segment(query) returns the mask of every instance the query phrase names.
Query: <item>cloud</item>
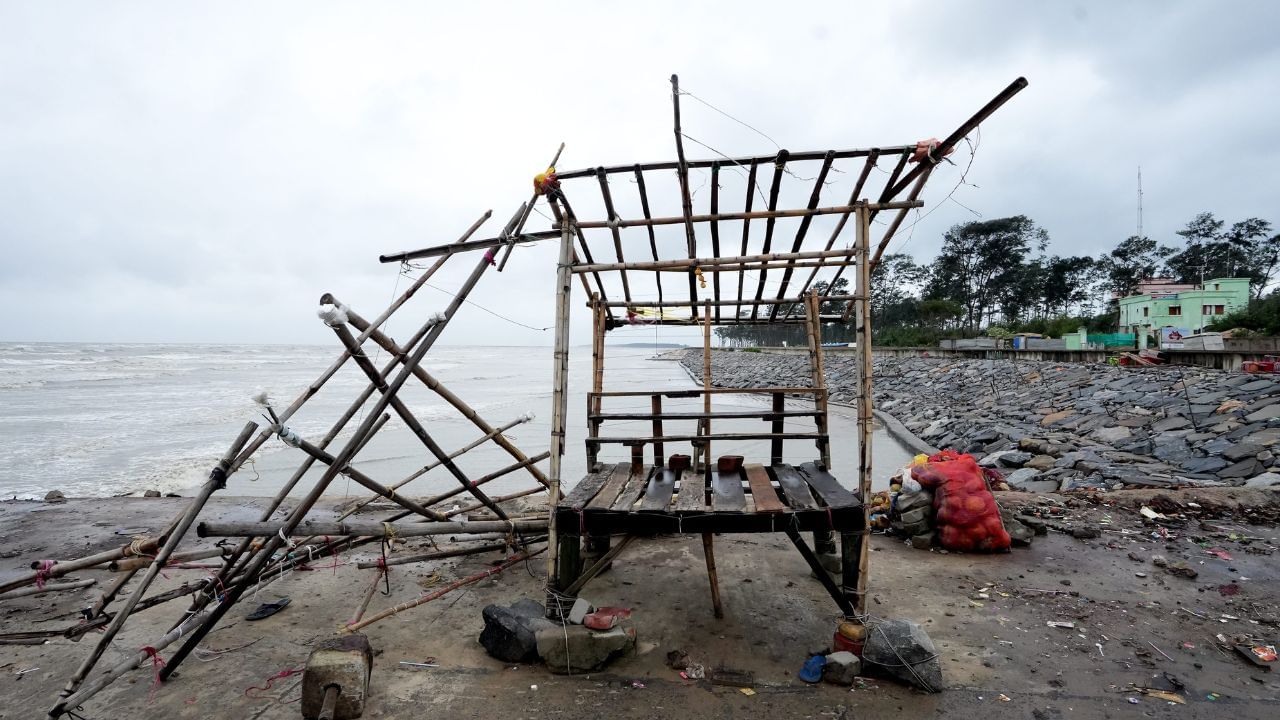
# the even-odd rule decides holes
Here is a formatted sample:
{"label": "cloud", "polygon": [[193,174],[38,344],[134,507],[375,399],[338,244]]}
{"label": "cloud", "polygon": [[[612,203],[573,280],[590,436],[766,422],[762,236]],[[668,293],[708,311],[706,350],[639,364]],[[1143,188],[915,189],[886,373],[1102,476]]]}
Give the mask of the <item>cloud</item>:
{"label": "cloud", "polygon": [[[924,197],[930,214],[901,235],[894,247],[928,258],[947,226],[974,218],[1026,213],[1051,232],[1051,252],[1096,254],[1134,231],[1137,165],[1143,165],[1147,232],[1163,241],[1201,209],[1228,219],[1275,216],[1272,174],[1279,156],[1270,137],[1280,50],[1267,36],[1280,20],[1280,6],[1265,2],[1218,5],[1184,2],[1050,4],[1011,2],[779,5],[775,3],[586,3],[575,6],[300,3],[5,4],[0,16],[0,302],[18,310],[0,336],[12,340],[332,342],[312,313],[319,294],[328,291],[373,316],[409,281],[376,260],[380,253],[452,241],[487,208],[495,214],[481,234],[493,234],[529,192],[530,179],[564,140],[563,168],[672,158],[669,73],[680,72],[682,86],[729,116],[687,97],[682,106],[686,133],[730,156],[803,149],[899,144],[946,134],[1019,74],[1032,85],[985,124],[968,185],[956,186],[968,152],[937,172]],[[514,322],[539,328],[551,324],[555,247],[546,243],[517,251],[506,273],[488,275],[472,300]],[[444,338],[450,343],[549,344],[551,333],[529,330],[471,306]],[[401,334],[449,301],[447,293],[426,287],[393,329]],[[431,284],[453,290],[469,270],[470,259],[454,260]],[[843,202],[857,167],[836,165],[843,172],[822,201]],[[741,203],[744,179],[722,172],[722,197]],[[623,214],[635,207],[634,188],[613,179]],[[576,294],[574,341],[585,341],[588,324]],[[697,204],[710,199],[705,171],[691,177]],[[602,217],[597,198],[581,198],[580,217]],[[679,226],[660,232],[662,247],[680,247]],[[654,199],[679,207],[673,179]],[[784,199],[803,204],[809,189],[797,181]],[[646,235],[626,233],[626,247],[646,252]],[[659,339],[697,337],[692,330],[662,330]],[[618,332],[618,339],[652,339],[648,330]],[[712,152],[687,142],[692,158]]]}

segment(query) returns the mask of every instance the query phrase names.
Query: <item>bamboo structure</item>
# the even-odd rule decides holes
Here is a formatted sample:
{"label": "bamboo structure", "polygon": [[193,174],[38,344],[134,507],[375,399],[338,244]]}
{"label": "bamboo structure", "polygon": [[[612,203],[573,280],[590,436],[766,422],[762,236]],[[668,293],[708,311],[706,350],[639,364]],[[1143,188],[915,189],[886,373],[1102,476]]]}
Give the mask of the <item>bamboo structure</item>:
{"label": "bamboo structure", "polygon": [[[49,712],[52,718],[73,712],[105,687],[172,645],[177,649],[156,674],[166,680],[248,592],[285,578],[307,560],[398,537],[454,537],[459,546],[356,564],[368,573],[352,596],[357,605],[341,631],[350,633],[546,553],[547,614],[560,618],[573,597],[641,534],[700,535],[716,617],[725,615],[713,553],[716,532],[785,532],[846,618],[865,618],[869,553],[866,506],[871,486],[871,273],[911,209],[923,207],[922,191],[946,154],[1027,84],[1020,77],[943,140],[859,149],[793,150],[739,157],[687,158],[678,77],[670,76],[675,160],[557,170],[564,144],[536,180],[534,193],[491,238],[477,235],[493,213],[488,210],[452,242],[378,257],[417,278],[371,321],[326,293],[318,313],[338,342],[337,358],[283,409],[260,397],[267,424],[248,423],[218,462],[197,495],[160,536],[67,562],[37,561],[30,572],[0,585],[0,599],[87,585],[85,581],[45,584],[77,570],[110,569],[118,572],[67,635],[74,639],[106,627]],[[527,453],[505,435],[531,415],[493,425],[428,371],[423,362],[491,267],[504,271],[517,244],[557,241],[550,430],[546,445]],[[798,387],[715,388],[712,340],[715,327],[766,322],[803,328],[812,376]],[[703,376],[690,387],[606,390],[606,335],[615,329],[650,325],[698,327],[703,339]],[[833,476],[822,336],[826,324],[852,320],[858,343],[857,487],[848,490]],[[254,522],[200,520],[209,497],[274,438],[284,442],[300,463]],[[570,327],[575,281],[592,315],[592,371],[585,406],[587,475],[572,486],[564,476],[568,414]],[[516,553],[497,566],[365,617],[391,566],[506,550]],[[351,360],[365,381],[321,438],[304,438],[287,424]],[[100,671],[103,652],[135,613],[190,596],[189,606],[162,636]],[[440,443],[400,394],[408,383],[420,384],[478,430],[478,439],[451,450]],[[393,415],[415,441],[416,470],[398,478],[375,478],[366,450]],[[451,262],[466,258],[474,263],[442,313],[409,309],[418,291]],[[221,565],[206,579],[147,596],[155,578],[167,564],[218,557]],[[317,503],[340,475],[371,493],[334,516],[317,517]],[[490,443],[510,458],[505,466],[467,473],[456,460]],[[481,486],[514,473],[529,473],[532,486],[491,496]],[[417,312],[416,331],[398,343],[385,328],[393,315]],[[570,201],[580,192],[599,200],[606,218],[580,220]],[[192,526],[199,537],[239,537],[240,542],[208,550],[180,546]],[[760,442],[759,460],[716,455],[716,447],[746,441]],[[546,493],[547,514],[526,518],[512,502]],[[833,531],[840,534],[841,583],[834,581],[821,561],[834,552]],[[414,484],[448,474],[450,487],[409,494]],[[606,424],[640,421],[643,433],[607,434]],[[748,392],[767,400],[757,408],[724,403]],[[542,202],[551,215],[549,226],[526,228]],[[384,520],[366,519],[377,499],[394,505]],[[682,242],[663,247],[658,232],[677,225]],[[726,191],[728,174],[745,175],[745,193]],[[606,448],[629,447],[626,462],[608,463]],[[439,505],[465,492],[473,502],[447,510]],[[847,268],[852,268],[853,293],[836,287]],[[694,189],[691,173],[707,178],[709,193]],[[872,221],[887,212],[884,230],[872,237]],[[381,367],[369,356],[371,347],[388,354]],[[584,568],[582,544],[588,538],[593,549]],[[752,421],[764,424],[756,432],[736,427]],[[685,275],[685,282],[662,282],[672,273]],[[804,452],[811,462],[787,464]],[[813,532],[813,550],[800,533]],[[482,519],[455,519],[477,511]]]}

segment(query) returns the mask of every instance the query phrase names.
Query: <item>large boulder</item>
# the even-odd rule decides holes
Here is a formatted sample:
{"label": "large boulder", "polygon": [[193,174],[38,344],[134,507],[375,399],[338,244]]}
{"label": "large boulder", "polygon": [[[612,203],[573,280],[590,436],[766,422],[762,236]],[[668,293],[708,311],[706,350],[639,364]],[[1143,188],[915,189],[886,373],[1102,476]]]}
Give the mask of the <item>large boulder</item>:
{"label": "large boulder", "polygon": [[559,674],[574,674],[592,672],[602,668],[615,658],[623,656],[634,650],[636,643],[636,631],[632,628],[618,626],[606,631],[595,631],[580,625],[556,625],[536,632],[537,651],[551,672]]}
{"label": "large boulder", "polygon": [[536,634],[538,630],[558,627],[544,618],[545,611],[541,603],[525,598],[508,607],[497,605],[487,605],[482,611],[484,626],[479,638],[487,653],[493,657],[509,663],[536,661],[538,657]]}
{"label": "large boulder", "polygon": [[942,671],[937,649],[925,631],[917,623],[907,620],[894,619],[883,621],[870,628],[864,647],[862,658],[863,662],[897,679],[929,692],[940,692],[943,688]]}

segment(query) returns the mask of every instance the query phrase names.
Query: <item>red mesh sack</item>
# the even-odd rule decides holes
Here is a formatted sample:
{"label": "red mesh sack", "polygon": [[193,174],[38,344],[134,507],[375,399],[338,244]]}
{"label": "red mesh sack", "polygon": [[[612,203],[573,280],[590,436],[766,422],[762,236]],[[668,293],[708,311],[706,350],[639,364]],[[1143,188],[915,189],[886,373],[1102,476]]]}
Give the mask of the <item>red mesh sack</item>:
{"label": "red mesh sack", "polygon": [[1011,543],[1010,538],[1003,526],[995,499],[989,489],[982,469],[971,455],[945,450],[928,458],[928,462],[917,464],[912,467],[912,477],[924,487],[934,491],[934,503],[942,546],[950,550],[991,552],[1009,550]]}

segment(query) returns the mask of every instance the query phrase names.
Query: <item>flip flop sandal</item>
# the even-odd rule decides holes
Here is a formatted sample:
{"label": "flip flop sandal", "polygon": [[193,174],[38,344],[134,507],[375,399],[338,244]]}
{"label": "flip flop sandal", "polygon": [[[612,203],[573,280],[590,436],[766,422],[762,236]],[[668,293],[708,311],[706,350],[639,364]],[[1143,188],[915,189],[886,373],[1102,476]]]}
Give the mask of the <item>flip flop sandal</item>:
{"label": "flip flop sandal", "polygon": [[261,604],[245,618],[248,621],[255,621],[267,618],[277,613],[286,607],[290,602],[290,598],[281,598],[274,602]]}

